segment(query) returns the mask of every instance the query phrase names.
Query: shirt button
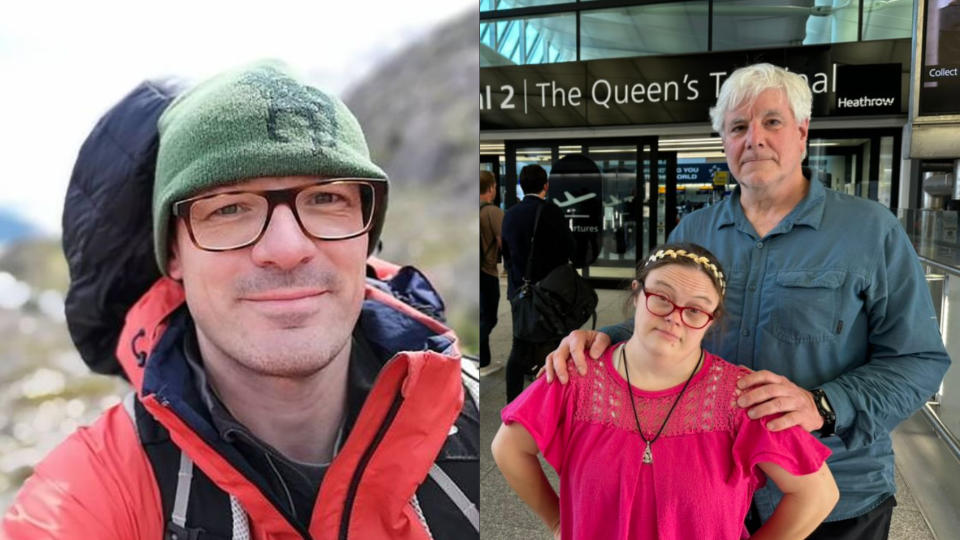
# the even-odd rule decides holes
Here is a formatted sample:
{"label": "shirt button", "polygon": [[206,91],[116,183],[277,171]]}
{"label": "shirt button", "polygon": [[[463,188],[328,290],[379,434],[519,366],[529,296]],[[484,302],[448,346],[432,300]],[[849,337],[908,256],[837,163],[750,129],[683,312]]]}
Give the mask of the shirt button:
{"label": "shirt button", "polygon": [[757,286],[756,285],[753,285],[749,286],[749,288],[750,291],[755,291],[757,290]]}
{"label": "shirt button", "polygon": [[744,336],[749,336],[750,334],[750,330],[748,329],[743,329],[740,333]]}
{"label": "shirt button", "polygon": [[758,249],[762,249],[763,247],[763,242],[757,242],[756,246]]}

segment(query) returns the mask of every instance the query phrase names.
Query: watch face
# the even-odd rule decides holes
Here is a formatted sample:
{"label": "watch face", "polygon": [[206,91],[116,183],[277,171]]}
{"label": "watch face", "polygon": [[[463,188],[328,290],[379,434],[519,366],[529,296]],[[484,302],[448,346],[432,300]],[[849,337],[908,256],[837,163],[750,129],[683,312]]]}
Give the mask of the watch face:
{"label": "watch face", "polygon": [[823,409],[832,413],[832,408],[829,403],[824,393],[820,393],[820,400],[819,398],[820,405]]}
{"label": "watch face", "polygon": [[832,410],[826,398],[825,392],[822,391],[822,389],[815,389],[813,392],[814,402],[818,409],[822,411],[830,411]]}

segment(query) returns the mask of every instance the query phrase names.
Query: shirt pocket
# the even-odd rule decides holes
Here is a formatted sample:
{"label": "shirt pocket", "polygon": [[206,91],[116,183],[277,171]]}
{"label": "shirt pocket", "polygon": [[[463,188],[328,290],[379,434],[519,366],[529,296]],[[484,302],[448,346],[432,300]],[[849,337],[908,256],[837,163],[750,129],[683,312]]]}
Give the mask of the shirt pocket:
{"label": "shirt pocket", "polygon": [[771,324],[773,333],[777,339],[789,343],[819,342],[832,339],[840,332],[840,290],[846,278],[846,272],[838,270],[814,271],[782,271],[777,274],[773,300],[774,306],[771,317]]}

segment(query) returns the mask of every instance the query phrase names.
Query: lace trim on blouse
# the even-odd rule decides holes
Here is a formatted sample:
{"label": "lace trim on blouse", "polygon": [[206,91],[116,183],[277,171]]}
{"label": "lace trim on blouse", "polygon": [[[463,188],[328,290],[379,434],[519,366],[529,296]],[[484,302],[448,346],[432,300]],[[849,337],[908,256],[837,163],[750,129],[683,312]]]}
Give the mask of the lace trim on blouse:
{"label": "lace trim on blouse", "polygon": [[[736,381],[748,371],[713,357],[706,369],[707,373],[698,373],[681,398],[663,431],[661,437],[668,437],[706,432],[725,431],[733,432],[736,426],[735,419],[739,408],[736,404]],[[607,368],[608,354],[600,362],[589,362],[588,374],[581,377],[574,376],[571,382],[576,385],[576,412],[574,416],[575,421],[599,424],[628,431],[636,431],[636,424],[628,398],[627,382]],[[635,401],[638,416],[645,438],[650,439],[656,434],[680,390],[680,385],[672,392],[652,397],[638,396],[630,392]]]}

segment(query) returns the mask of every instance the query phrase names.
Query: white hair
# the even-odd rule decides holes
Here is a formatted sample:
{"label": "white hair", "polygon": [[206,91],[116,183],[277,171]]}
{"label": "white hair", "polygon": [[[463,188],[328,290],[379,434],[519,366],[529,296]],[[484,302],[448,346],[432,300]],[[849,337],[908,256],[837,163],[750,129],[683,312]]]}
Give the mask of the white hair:
{"label": "white hair", "polygon": [[812,106],[812,94],[806,81],[799,75],[768,63],[758,63],[735,70],[722,84],[716,105],[709,110],[713,129],[723,137],[723,124],[726,113],[754,100],[762,92],[769,89],[783,90],[798,124],[810,118]]}

